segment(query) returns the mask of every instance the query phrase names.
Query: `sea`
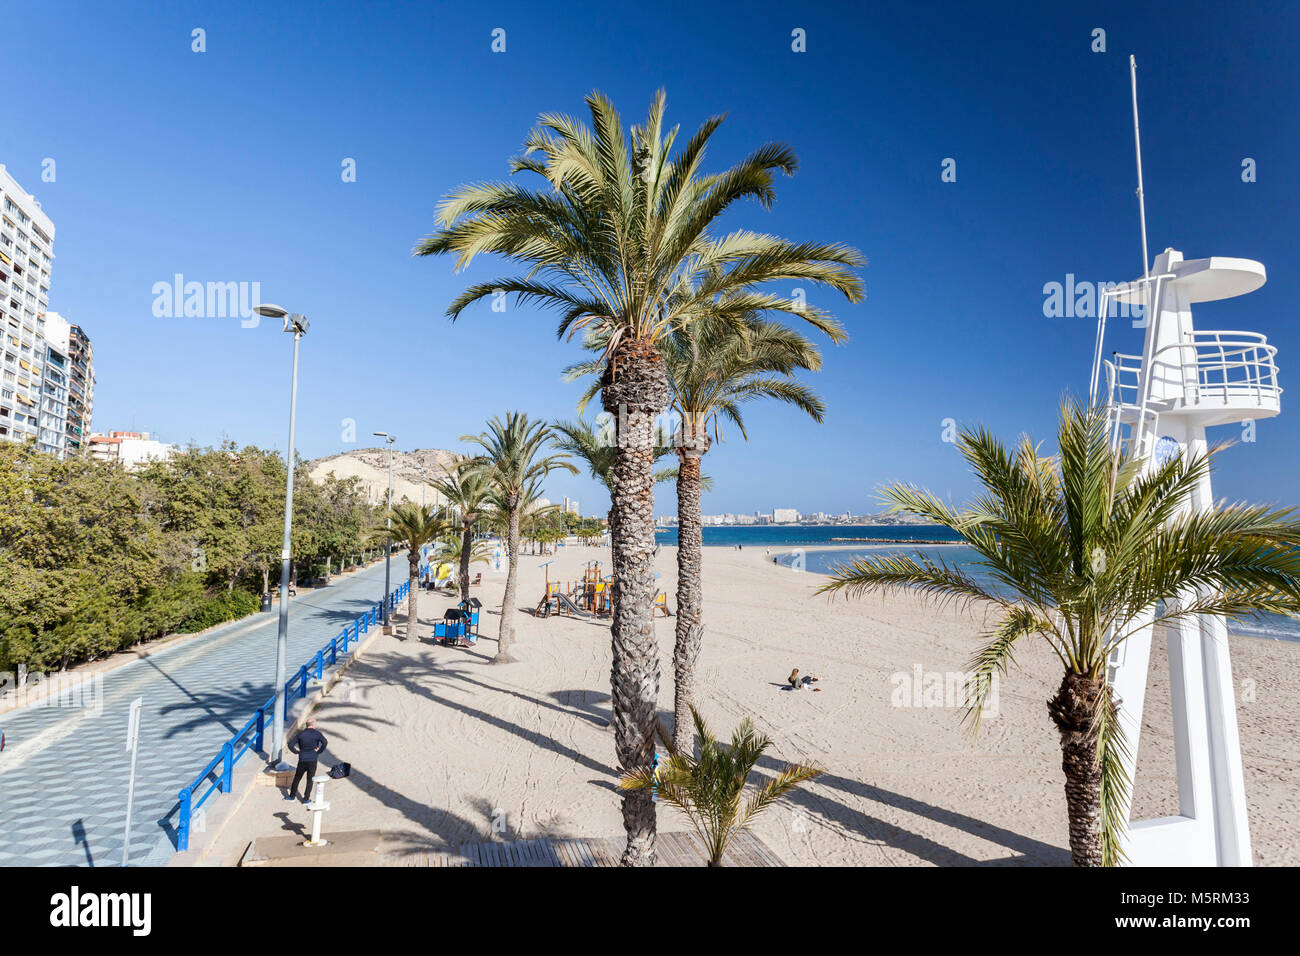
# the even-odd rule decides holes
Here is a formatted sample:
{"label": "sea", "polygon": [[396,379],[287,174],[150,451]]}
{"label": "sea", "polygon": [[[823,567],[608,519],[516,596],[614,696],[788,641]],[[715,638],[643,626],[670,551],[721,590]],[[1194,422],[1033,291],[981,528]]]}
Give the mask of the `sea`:
{"label": "sea", "polygon": [[[887,554],[923,555],[961,569],[985,586],[994,587],[991,576],[978,562],[980,557],[949,529],[933,526],[829,525],[746,525],[742,526],[707,526],[702,530],[705,547],[749,548],[762,549],[779,565],[810,573],[829,574],[839,565],[849,563],[861,556]],[[1264,639],[1300,642],[1300,620],[1280,615],[1268,614],[1230,620],[1228,626],[1232,633]],[[656,531],[656,542],[675,547],[678,534],[674,528]]]}

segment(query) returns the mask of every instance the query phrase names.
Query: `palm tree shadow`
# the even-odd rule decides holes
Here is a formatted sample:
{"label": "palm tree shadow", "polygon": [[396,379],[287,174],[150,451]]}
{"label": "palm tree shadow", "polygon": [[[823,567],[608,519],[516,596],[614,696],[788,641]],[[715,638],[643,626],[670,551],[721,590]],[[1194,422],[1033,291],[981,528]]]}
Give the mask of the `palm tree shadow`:
{"label": "palm tree shadow", "polygon": [[[1068,866],[1070,859],[1068,850],[955,811],[925,803],[914,798],[834,774],[824,773],[816,777],[816,783],[863,800],[886,805],[962,831],[1010,850],[1011,856],[993,860],[982,860],[969,856],[921,835],[809,790],[796,789],[786,798],[819,818],[833,829],[839,829],[877,843],[893,847],[939,866],[986,866],[1027,865]],[[765,756],[759,759],[759,766],[776,774],[786,765],[784,761]],[[828,803],[840,809],[833,814],[826,811]]]}

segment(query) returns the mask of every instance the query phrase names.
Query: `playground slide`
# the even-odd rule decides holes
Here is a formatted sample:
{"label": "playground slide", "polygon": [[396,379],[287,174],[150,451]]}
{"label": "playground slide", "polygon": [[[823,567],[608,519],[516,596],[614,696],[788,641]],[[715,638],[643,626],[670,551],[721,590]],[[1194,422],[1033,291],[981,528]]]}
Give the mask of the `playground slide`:
{"label": "playground slide", "polygon": [[562,594],[555,594],[556,597],[563,607],[567,609],[569,613],[584,616],[590,616],[590,613],[580,608],[572,602],[569,598]]}

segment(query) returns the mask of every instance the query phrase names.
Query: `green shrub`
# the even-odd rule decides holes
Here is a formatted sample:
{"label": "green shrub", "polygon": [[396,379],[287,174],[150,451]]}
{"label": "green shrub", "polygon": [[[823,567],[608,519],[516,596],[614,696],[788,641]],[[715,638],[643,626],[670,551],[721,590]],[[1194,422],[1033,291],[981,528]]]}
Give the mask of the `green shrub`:
{"label": "green shrub", "polygon": [[238,619],[260,610],[260,600],[256,595],[240,590],[222,591],[216,596],[205,598],[177,625],[176,630],[181,633],[193,633],[229,621]]}

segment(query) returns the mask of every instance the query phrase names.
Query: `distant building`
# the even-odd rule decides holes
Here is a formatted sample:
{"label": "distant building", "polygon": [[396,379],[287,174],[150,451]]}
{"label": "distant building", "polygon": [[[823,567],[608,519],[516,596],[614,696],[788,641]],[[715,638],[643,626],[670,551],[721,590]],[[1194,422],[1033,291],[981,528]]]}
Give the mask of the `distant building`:
{"label": "distant building", "polygon": [[94,378],[92,352],[89,339],[79,327],[68,322],[57,312],[48,312],[45,317],[46,360],[43,378],[40,423],[43,437],[48,433],[47,449],[61,456],[79,454],[85,444],[85,437],[89,433],[93,404]]}
{"label": "distant building", "polygon": [[572,500],[566,496],[563,500],[562,513],[571,513],[580,517],[579,502],[576,500]]}
{"label": "distant building", "polygon": [[149,433],[115,431],[106,435],[94,433],[88,436],[87,443],[91,457],[100,460],[121,462],[126,469],[132,469],[152,460],[169,460],[175,453],[176,449],[174,445],[151,439]]}
{"label": "distant building", "polygon": [[38,200],[24,190],[0,164],[0,334],[4,334],[0,346],[0,440],[25,441],[34,438],[42,451],[63,455],[62,418],[57,416],[63,405],[58,384],[48,404],[44,400],[43,381],[47,352],[45,337],[54,227]]}
{"label": "distant building", "polygon": [[786,523],[797,523],[800,519],[800,514],[796,509],[778,508],[774,508],[772,514],[772,521],[777,524]]}

